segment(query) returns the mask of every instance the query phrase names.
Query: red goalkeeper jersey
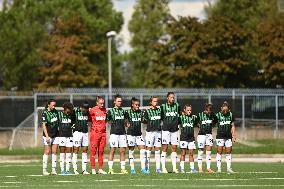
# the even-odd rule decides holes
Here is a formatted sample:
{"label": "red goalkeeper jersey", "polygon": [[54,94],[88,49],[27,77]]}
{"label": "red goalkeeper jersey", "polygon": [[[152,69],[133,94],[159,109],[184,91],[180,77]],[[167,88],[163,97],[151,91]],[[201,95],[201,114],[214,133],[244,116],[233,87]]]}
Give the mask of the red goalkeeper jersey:
{"label": "red goalkeeper jersey", "polygon": [[106,109],[104,108],[100,108],[97,106],[92,108],[91,108],[89,112],[90,118],[92,122],[92,125],[91,130],[96,132],[105,133],[106,131]]}

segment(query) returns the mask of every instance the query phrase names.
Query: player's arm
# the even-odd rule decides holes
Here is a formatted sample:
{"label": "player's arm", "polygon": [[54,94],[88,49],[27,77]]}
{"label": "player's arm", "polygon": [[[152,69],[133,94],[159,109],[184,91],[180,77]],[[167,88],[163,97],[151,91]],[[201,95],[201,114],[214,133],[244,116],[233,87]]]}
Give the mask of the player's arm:
{"label": "player's arm", "polygon": [[235,119],[233,115],[232,116],[232,121],[231,125],[232,127],[231,128],[232,136],[232,140],[235,144],[236,140],[236,132]]}
{"label": "player's arm", "polygon": [[149,120],[147,110],[145,110],[142,115],[142,123],[147,124],[148,118]]}
{"label": "player's arm", "polygon": [[109,110],[108,111],[106,115],[106,122],[110,124],[112,123],[112,118],[111,109]]}
{"label": "player's arm", "polygon": [[130,125],[129,118],[130,120],[128,111],[126,111],[124,112],[125,120],[125,127],[128,127],[126,128],[130,127]]}
{"label": "player's arm", "polygon": [[48,134],[47,127],[46,116],[44,112],[42,115],[42,128],[44,133],[46,137],[46,142],[49,143],[50,142],[50,138]]}

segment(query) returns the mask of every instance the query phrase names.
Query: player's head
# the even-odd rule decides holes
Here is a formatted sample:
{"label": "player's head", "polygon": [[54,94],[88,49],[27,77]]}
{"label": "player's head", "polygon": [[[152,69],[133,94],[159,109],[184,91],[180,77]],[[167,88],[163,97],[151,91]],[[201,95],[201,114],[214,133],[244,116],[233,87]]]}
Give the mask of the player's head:
{"label": "player's head", "polygon": [[150,101],[150,105],[154,107],[156,107],[158,104],[158,97],[154,96],[151,96],[150,100],[148,101]]}
{"label": "player's head", "polygon": [[133,97],[132,96],[131,103],[131,108],[134,110],[138,110],[140,105],[139,100],[137,98]]}
{"label": "player's head", "polygon": [[186,104],[183,109],[184,114],[189,115],[192,113],[192,106],[190,104]]}
{"label": "player's head", "polygon": [[175,96],[174,92],[168,92],[167,95],[167,101],[169,104],[173,104],[175,100]]}
{"label": "player's head", "polygon": [[114,101],[114,105],[117,107],[121,107],[122,102],[122,98],[121,95],[117,94],[116,96],[115,94]]}
{"label": "player's head", "polygon": [[45,108],[50,110],[51,111],[55,109],[56,103],[54,99],[51,99],[47,101]]}
{"label": "player's head", "polygon": [[73,108],[74,108],[73,104],[69,102],[65,102],[64,104],[63,102],[63,109],[64,113],[68,115],[72,113],[73,112]]}
{"label": "player's head", "polygon": [[213,111],[213,105],[210,103],[206,103],[205,106],[204,112],[208,115],[210,115]]}
{"label": "player's head", "polygon": [[223,114],[227,114],[229,111],[229,105],[227,101],[224,101],[221,107],[221,111]]}
{"label": "player's head", "polygon": [[83,113],[86,113],[89,109],[89,104],[86,100],[85,102],[81,104],[80,108]]}
{"label": "player's head", "polygon": [[104,100],[102,96],[97,96],[96,99],[96,106],[100,107],[98,108],[103,108],[104,106]]}

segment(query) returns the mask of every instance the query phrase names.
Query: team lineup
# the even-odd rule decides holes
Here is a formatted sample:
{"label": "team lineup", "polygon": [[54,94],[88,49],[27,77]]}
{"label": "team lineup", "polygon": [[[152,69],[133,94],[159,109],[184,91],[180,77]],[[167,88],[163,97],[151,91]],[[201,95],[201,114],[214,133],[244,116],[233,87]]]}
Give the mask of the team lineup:
{"label": "team lineup", "polygon": [[[156,173],[168,173],[166,166],[166,159],[169,146],[171,153],[172,173],[183,173],[187,172],[194,173],[203,172],[202,168],[203,158],[205,154],[206,172],[211,173],[215,172],[211,167],[211,152],[214,142],[212,134],[213,127],[217,128],[216,142],[217,150],[216,156],[217,168],[216,172],[221,172],[222,153],[225,152],[228,173],[234,173],[231,167],[232,157],[232,145],[236,139],[234,117],[226,100],[221,106],[221,110],[217,113],[213,113],[213,105],[209,103],[205,104],[204,110],[196,115],[192,115],[192,106],[188,103],[181,108],[179,104],[175,101],[175,95],[172,91],[167,94],[167,102],[158,106],[158,97],[152,96],[149,101],[150,105],[149,109],[141,110],[139,100],[133,97],[131,100],[131,106],[129,110],[125,110],[121,107],[122,103],[122,98],[119,94],[114,97],[114,107],[107,111],[104,105],[104,101],[103,97],[98,96],[94,107],[90,108],[87,102],[83,103],[80,107],[74,107],[72,103],[68,102],[64,103],[62,112],[55,110],[56,103],[55,100],[49,100],[42,115],[43,141],[44,148],[43,161],[43,175],[57,175],[56,167],[57,165],[57,152],[59,148],[59,158],[61,174],[66,175],[71,174],[71,164],[73,168],[72,174],[78,175],[78,153],[81,147],[82,169],[82,174],[86,175],[91,173],[87,172],[88,154],[88,148],[90,148],[90,152],[89,156],[92,174],[115,174],[113,166],[116,149],[119,148],[120,162],[121,169],[119,173],[128,174],[126,167],[126,152],[128,147],[128,160],[130,167],[130,173],[136,174],[134,152],[136,146],[139,151],[141,168],[141,174],[150,174],[150,162],[155,162],[155,167]],[[103,171],[104,151],[106,144],[106,127],[108,122],[110,126],[108,168],[108,172]],[[180,147],[180,165],[178,170],[177,166],[177,148]],[[198,149],[197,158],[197,169],[195,169],[194,158],[194,150]],[[189,155],[189,170],[184,162],[187,154]],[[146,125],[146,131],[145,138],[142,134],[142,123]],[[48,159],[51,154],[51,172],[48,172]],[[195,141],[194,130],[194,126],[199,128],[198,134]],[[98,156],[98,170],[95,161],[96,155]],[[91,127],[89,132],[88,123],[91,122]],[[154,150],[154,158],[150,156]]]}

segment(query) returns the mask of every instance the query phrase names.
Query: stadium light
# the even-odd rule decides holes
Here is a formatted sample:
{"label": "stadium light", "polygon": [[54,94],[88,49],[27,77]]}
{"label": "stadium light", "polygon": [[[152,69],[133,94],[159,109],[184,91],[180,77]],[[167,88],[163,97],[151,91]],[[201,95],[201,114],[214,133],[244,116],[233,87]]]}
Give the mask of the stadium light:
{"label": "stadium light", "polygon": [[112,66],[111,51],[111,45],[112,39],[118,34],[114,31],[110,31],[106,33],[106,35],[108,39],[108,81],[109,95],[109,99],[112,99]]}

